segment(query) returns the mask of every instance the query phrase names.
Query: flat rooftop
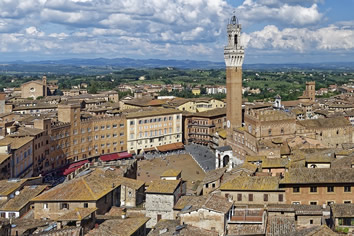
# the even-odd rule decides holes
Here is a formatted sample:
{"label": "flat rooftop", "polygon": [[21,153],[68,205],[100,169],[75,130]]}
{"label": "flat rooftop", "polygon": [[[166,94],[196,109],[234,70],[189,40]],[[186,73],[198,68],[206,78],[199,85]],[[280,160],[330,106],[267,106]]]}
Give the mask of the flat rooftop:
{"label": "flat rooftop", "polygon": [[199,181],[202,182],[205,176],[205,173],[194,160],[189,154],[181,154],[179,155],[173,155],[162,158],[154,158],[156,159],[138,161],[138,175],[137,179],[143,181],[147,183],[152,180],[156,180],[161,178],[159,177],[167,170],[172,169],[170,168],[182,170],[182,179],[187,181],[187,193],[195,192]]}

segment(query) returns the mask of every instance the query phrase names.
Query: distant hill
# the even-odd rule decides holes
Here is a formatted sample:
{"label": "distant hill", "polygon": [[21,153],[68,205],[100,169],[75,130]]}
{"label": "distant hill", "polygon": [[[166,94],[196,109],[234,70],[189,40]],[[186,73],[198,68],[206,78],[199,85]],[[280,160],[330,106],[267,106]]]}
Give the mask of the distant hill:
{"label": "distant hill", "polygon": [[[104,58],[88,59],[84,59],[72,58],[74,59],[56,60],[34,61],[27,62],[25,61],[0,62],[0,73],[27,73],[31,74],[36,73],[72,74],[102,74],[113,71],[126,68],[160,68],[171,67],[183,69],[221,69],[225,68],[224,62],[197,61],[193,60],[171,60],[149,59],[141,59],[119,58],[110,59]],[[354,71],[354,62],[343,62],[329,63],[310,63],[288,64],[245,64],[243,68],[246,70],[255,70],[259,71],[263,70],[276,71],[299,70],[329,70],[350,71]]]}

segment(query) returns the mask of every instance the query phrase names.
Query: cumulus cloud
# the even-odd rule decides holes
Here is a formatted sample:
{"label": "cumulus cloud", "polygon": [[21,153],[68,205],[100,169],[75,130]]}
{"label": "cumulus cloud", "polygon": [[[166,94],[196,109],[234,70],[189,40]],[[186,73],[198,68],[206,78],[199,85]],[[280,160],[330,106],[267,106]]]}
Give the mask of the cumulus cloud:
{"label": "cumulus cloud", "polygon": [[354,36],[354,29],[350,29],[333,25],[326,27],[314,30],[303,28],[286,28],[281,30],[277,27],[273,25],[267,25],[264,29],[248,34],[244,34],[243,39],[247,48],[264,49],[275,49],[290,50],[303,53],[306,52],[311,52],[315,50],[325,51],[334,50],[354,50],[354,41],[352,40]]}
{"label": "cumulus cloud", "polygon": [[[278,0],[245,0],[242,5],[237,8],[237,12],[240,18],[250,23],[260,22],[264,21],[271,22],[277,22],[286,25],[301,26],[313,24],[317,23],[323,18],[323,14],[319,12],[318,7],[316,3],[314,3],[318,1],[287,1],[286,2]],[[312,3],[312,5],[308,6],[300,5],[300,4]]]}
{"label": "cumulus cloud", "polygon": [[[13,52],[19,55],[23,52],[33,52],[56,56],[58,55],[78,57],[84,54],[91,56],[118,57],[187,58],[215,60],[222,60],[223,46],[226,42],[226,35],[225,31],[227,20],[231,16],[233,8],[224,0],[73,0],[0,0],[0,52]],[[341,22],[328,26],[319,26],[315,24],[323,21],[325,15],[318,10],[322,0],[244,0],[243,4],[236,8],[236,13],[245,29],[252,25],[261,23],[263,29],[243,34],[243,40],[247,48],[246,53],[250,53],[254,50],[290,50],[303,53],[310,51],[353,50],[353,31],[354,25],[352,21]]]}

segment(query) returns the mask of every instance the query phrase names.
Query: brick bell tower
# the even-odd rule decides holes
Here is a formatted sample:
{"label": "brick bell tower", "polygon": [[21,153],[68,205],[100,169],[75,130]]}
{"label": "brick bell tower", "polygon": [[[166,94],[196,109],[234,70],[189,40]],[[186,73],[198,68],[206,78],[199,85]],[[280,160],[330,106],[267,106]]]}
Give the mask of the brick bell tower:
{"label": "brick bell tower", "polygon": [[241,24],[239,24],[237,17],[234,15],[227,26],[228,41],[228,45],[224,49],[224,56],[226,67],[226,77],[227,97],[226,95],[227,110],[226,114],[227,118],[228,135],[228,139],[230,139],[232,135],[232,130],[242,126],[242,67],[244,59],[244,47],[240,44],[241,32]]}

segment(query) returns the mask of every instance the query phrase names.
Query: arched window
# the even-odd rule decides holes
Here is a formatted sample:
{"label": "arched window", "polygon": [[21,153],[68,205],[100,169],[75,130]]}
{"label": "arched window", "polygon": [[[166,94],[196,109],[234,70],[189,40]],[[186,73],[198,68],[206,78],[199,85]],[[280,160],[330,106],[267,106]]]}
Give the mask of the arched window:
{"label": "arched window", "polygon": [[234,36],[234,43],[237,47],[238,42],[238,38],[237,34],[235,35]]}
{"label": "arched window", "polygon": [[272,134],[272,130],[270,128],[268,131],[268,135],[271,135]]}

